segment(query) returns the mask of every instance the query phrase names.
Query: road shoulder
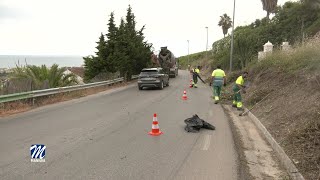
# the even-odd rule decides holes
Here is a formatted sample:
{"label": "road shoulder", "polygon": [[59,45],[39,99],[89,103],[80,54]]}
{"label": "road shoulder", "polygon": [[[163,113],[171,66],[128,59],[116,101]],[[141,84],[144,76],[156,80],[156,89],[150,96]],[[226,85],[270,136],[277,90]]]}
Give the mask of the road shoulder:
{"label": "road shoulder", "polygon": [[228,115],[230,120],[231,127],[234,134],[235,144],[239,155],[239,159],[241,168],[239,170],[239,179],[289,179],[289,177],[277,158],[272,148],[260,133],[258,129],[251,120],[247,117],[238,117],[239,112],[224,104],[223,108]]}

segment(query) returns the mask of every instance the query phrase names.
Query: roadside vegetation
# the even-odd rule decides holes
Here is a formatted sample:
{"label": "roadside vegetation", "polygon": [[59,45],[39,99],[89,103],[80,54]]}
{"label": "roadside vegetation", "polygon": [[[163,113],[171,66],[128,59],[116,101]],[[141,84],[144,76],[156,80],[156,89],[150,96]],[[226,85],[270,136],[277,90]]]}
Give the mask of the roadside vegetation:
{"label": "roadside vegetation", "polygon": [[[315,0],[304,0],[306,1],[291,2],[287,2],[281,7],[276,5],[276,9],[269,12],[274,12],[274,16],[270,19],[266,17],[262,19],[258,19],[246,26],[241,26],[236,28],[234,34],[233,70],[239,70],[244,69],[252,62],[257,61],[258,52],[263,50],[263,45],[269,41],[273,44],[275,49],[280,49],[282,42],[287,41],[292,45],[296,47],[315,35],[320,29],[320,17],[319,2]],[[208,53],[209,59],[206,61],[214,68],[218,64],[222,65],[223,69],[229,70],[231,34],[223,38],[213,43],[212,46],[212,50]],[[205,58],[205,52],[202,52],[186,56],[179,57],[179,61],[183,68],[186,68],[188,63],[188,58],[190,64],[196,65],[198,64],[197,60]],[[228,16],[224,17],[223,15],[218,23],[223,24],[222,29],[228,29],[229,26],[232,21]],[[221,31],[225,36],[225,30]],[[225,23],[221,23],[221,21],[225,21]]]}
{"label": "roadside vegetation", "polygon": [[147,43],[143,33],[145,26],[137,30],[136,25],[135,16],[130,5],[127,10],[127,14],[125,19],[121,19],[119,27],[115,25],[114,13],[111,13],[108,25],[108,30],[107,34],[101,33],[99,40],[96,47],[97,51],[95,55],[84,57],[85,69],[85,81],[89,81],[100,74],[105,73],[103,74],[118,73],[121,77],[125,77],[126,80],[130,80],[131,76],[139,73],[141,69],[147,67],[151,62],[151,50],[152,44]]}
{"label": "roadside vegetation", "polygon": [[74,74],[64,74],[65,70],[65,68],[59,68],[57,64],[53,64],[49,69],[46,65],[38,66],[32,65],[28,65],[24,67],[20,66],[16,66],[13,73],[12,72],[11,79],[14,80],[30,80],[32,88],[31,89],[33,90],[47,88],[52,88],[68,86],[77,84],[78,83]]}
{"label": "roadside vegetation", "polygon": [[[272,10],[273,4],[262,4],[267,13],[267,17],[257,20],[249,25],[235,28],[234,39],[233,71],[229,73],[230,49],[230,35],[213,43],[212,50],[208,52],[208,59],[206,59],[206,52],[200,52],[187,56],[179,57],[180,64],[186,69],[188,64],[194,67],[198,65],[202,66],[202,76],[209,77],[212,71],[219,63],[227,72],[228,86],[224,89],[224,93],[223,97],[224,103],[231,105],[232,90],[231,88],[237,76],[244,70],[249,71],[249,80],[250,84],[246,94],[244,96],[244,104],[247,108],[252,106],[268,95],[268,97],[256,106],[252,111],[260,120],[289,156],[306,179],[320,179],[320,53],[319,49],[320,45],[320,2],[316,0],[306,0],[295,2],[287,2],[282,7],[276,6]],[[258,62],[258,52],[263,50],[263,45],[268,41],[272,42],[274,46],[274,51]],[[281,43],[287,41],[291,46],[291,50],[281,50]],[[225,36],[226,30],[222,30]],[[233,21],[229,18],[223,18],[228,20]],[[269,14],[274,14],[273,18]],[[267,3],[267,0],[261,2]]]}
{"label": "roadside vegetation", "polygon": [[259,118],[269,131],[273,135],[293,161],[306,179],[319,179],[320,175],[320,95],[320,54],[319,50],[320,44],[320,38],[307,43],[290,51],[282,52],[278,51],[268,56],[260,62],[250,65],[248,69],[251,76],[248,81],[252,82],[245,96],[245,105],[249,107],[256,103],[269,94],[267,99],[260,103],[252,112]]}
{"label": "roadside vegetation", "polygon": [[78,84],[78,82],[75,74],[71,73],[69,74],[65,74],[66,68],[60,67],[56,64],[55,64],[48,68],[46,65],[39,66],[31,65],[22,66],[20,65],[16,65],[16,68],[12,68],[13,72],[6,74],[4,78],[8,81],[1,83],[0,94],[8,94],[24,92],[28,91],[44,89],[60,87],[74,85]]}

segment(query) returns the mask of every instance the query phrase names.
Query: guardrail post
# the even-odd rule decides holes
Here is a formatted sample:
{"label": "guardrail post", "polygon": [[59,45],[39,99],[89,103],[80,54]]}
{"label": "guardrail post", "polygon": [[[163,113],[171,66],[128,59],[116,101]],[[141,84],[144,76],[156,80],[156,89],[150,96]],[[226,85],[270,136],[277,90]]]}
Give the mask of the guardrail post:
{"label": "guardrail post", "polygon": [[35,98],[32,98],[32,106],[34,106],[35,102]]}

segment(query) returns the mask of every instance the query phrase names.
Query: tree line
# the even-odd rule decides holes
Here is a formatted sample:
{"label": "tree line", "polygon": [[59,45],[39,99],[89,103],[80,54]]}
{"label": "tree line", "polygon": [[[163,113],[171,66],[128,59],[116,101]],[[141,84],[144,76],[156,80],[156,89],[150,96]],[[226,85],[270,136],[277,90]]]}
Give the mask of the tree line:
{"label": "tree line", "polygon": [[97,51],[94,56],[88,56],[83,58],[84,62],[85,72],[84,71],[85,80],[88,81],[98,75],[102,73],[120,73],[120,76],[125,78],[126,80],[130,80],[132,75],[137,74],[144,68],[150,65],[151,61],[151,49],[152,45],[146,41],[143,33],[145,26],[140,29],[136,30],[136,22],[134,13],[132,12],[132,8],[129,6],[127,10],[126,19],[121,18],[120,25],[116,26],[113,11],[110,15],[108,23],[108,30],[107,34],[101,33],[96,47]]}

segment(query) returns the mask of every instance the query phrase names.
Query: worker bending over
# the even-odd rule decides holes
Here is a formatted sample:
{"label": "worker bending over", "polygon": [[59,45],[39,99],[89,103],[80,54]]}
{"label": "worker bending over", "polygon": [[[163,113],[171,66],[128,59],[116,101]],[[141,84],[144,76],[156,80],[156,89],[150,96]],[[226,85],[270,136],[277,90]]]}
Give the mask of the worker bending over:
{"label": "worker bending over", "polygon": [[246,92],[245,88],[246,86],[244,84],[246,79],[248,75],[248,72],[244,72],[243,74],[242,72],[242,75],[238,77],[233,87],[234,96],[233,100],[233,104],[232,106],[237,108],[237,110],[243,110],[243,106],[242,102],[241,91],[245,94]]}

